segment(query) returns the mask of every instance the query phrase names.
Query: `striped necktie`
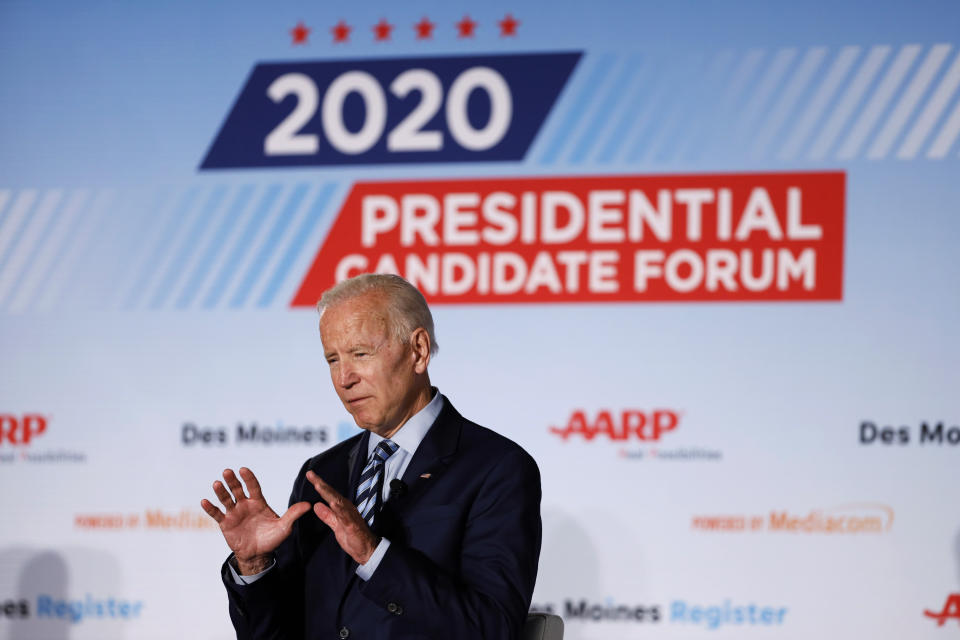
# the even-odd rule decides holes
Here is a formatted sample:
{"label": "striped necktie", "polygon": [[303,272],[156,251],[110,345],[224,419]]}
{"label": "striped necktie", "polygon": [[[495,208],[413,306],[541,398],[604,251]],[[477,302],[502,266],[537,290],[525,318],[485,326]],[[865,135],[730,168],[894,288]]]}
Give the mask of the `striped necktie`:
{"label": "striped necktie", "polygon": [[399,445],[385,438],[378,444],[362,472],[359,483],[356,496],[356,504],[359,512],[369,527],[373,525],[375,515],[382,505],[382,493],[385,461],[399,449]]}

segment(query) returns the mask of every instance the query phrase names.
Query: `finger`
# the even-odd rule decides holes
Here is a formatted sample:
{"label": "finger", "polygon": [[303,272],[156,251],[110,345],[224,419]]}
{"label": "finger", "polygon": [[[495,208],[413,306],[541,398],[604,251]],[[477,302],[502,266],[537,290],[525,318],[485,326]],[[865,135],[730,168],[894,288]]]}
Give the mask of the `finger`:
{"label": "finger", "polygon": [[236,502],[246,499],[246,495],[242,486],[239,480],[231,468],[223,471],[223,476]]}
{"label": "finger", "polygon": [[215,506],[211,502],[206,499],[201,499],[201,506],[204,511],[219,524],[224,518],[224,514]]}
{"label": "finger", "polygon": [[316,474],[312,471],[308,471],[306,477],[325,501],[333,508],[338,510],[342,508],[345,501],[342,495],[325,482]]}
{"label": "finger", "polygon": [[333,530],[335,531],[339,522],[338,521],[337,517],[331,509],[325,505],[319,502],[313,505],[313,509],[320,520]]}
{"label": "finger", "polygon": [[240,467],[239,472],[240,476],[245,484],[249,493],[250,499],[263,499],[261,487],[257,479],[251,470],[245,467]]}
{"label": "finger", "polygon": [[280,520],[286,530],[292,528],[294,522],[312,509],[309,502],[299,502],[291,506],[281,517]]}
{"label": "finger", "polygon": [[213,488],[214,492],[227,511],[231,510],[235,505],[234,500],[221,481],[218,480],[213,483]]}

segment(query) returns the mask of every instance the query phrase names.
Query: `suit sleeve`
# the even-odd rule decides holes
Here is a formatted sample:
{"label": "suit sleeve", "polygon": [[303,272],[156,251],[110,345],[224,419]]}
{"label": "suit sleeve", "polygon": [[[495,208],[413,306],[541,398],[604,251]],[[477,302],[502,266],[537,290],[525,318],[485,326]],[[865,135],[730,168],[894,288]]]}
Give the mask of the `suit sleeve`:
{"label": "suit sleeve", "polygon": [[431,637],[446,637],[466,640],[487,638],[514,639],[518,637],[528,611],[536,576],[541,539],[540,502],[541,494],[539,470],[531,457],[518,448],[498,460],[487,472],[464,524],[460,569],[456,574],[442,568],[420,551],[397,544],[391,544],[374,575],[360,587],[361,594],[393,615],[409,617],[416,627],[427,631]]}
{"label": "suit sleeve", "polygon": [[[298,561],[298,527],[295,522],[292,534],[275,550],[276,566],[260,579],[248,585],[237,584],[230,572],[227,559],[221,568],[221,576],[227,591],[229,603],[229,612],[238,640],[299,640],[303,639],[303,582],[302,563]],[[290,506],[298,501],[302,491],[301,486],[309,460],[298,476],[289,502]]]}

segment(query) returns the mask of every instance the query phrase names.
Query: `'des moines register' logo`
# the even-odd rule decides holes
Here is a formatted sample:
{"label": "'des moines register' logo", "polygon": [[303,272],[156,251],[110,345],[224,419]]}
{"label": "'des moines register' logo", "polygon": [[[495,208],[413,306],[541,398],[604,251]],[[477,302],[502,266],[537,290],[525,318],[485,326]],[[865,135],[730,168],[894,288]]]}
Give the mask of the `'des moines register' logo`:
{"label": "'des moines register' logo", "polygon": [[948,423],[944,421],[921,421],[914,426],[906,425],[893,426],[889,424],[879,424],[871,420],[865,420],[860,423],[859,432],[859,443],[863,446],[908,446],[915,443],[921,446],[936,447],[960,445],[960,425]]}
{"label": "'des moines register' logo", "polygon": [[86,462],[86,454],[82,452],[62,450],[36,450],[35,441],[44,436],[45,443],[51,420],[50,416],[38,413],[2,413],[0,417],[0,464],[13,464],[18,462],[35,463]]}
{"label": "'des moines register' logo", "polygon": [[8,599],[0,598],[0,619],[26,620],[33,619],[39,623],[32,627],[32,632],[27,636],[16,634],[10,637],[32,637],[40,638],[65,637],[52,631],[61,627],[47,627],[43,626],[47,621],[54,622],[60,621],[74,625],[88,621],[98,622],[117,621],[127,621],[139,618],[145,606],[144,601],[110,596],[97,596],[87,593],[82,597],[69,598],[43,593],[39,593],[30,599],[21,597]]}
{"label": "'des moines register' logo", "polygon": [[942,626],[950,619],[955,619],[960,625],[960,593],[949,594],[940,612],[925,610],[924,615],[929,618],[936,620],[938,626]]}
{"label": "'des moines register' logo", "polygon": [[559,603],[553,602],[532,603],[530,611],[561,615],[568,622],[591,622],[595,623],[614,622],[659,623],[662,618],[661,605],[655,604],[629,603],[618,602],[609,597],[601,601],[589,600],[585,598],[565,598],[561,607]]}
{"label": "'des moines register' logo", "polygon": [[279,421],[273,423],[247,422],[239,421],[232,430],[224,426],[214,426],[199,424],[192,421],[182,423],[180,434],[181,445],[187,447],[213,447],[226,446],[233,443],[239,446],[248,445],[280,446],[289,445],[303,445],[314,446],[326,444],[329,438],[327,426],[305,426],[289,424]]}
{"label": "'des moines register' logo", "polygon": [[720,460],[722,456],[720,451],[698,447],[684,447],[665,449],[658,446],[662,438],[668,437],[679,428],[683,412],[669,409],[655,409],[651,410],[635,409],[613,410],[601,409],[594,415],[583,409],[574,409],[564,426],[549,426],[548,431],[566,442],[577,439],[587,442],[606,441],[623,445],[638,443],[649,445],[645,448],[631,449],[621,445],[618,454],[621,458],[682,461],[701,460]]}
{"label": "'des moines register' logo", "polygon": [[532,611],[562,615],[566,622],[595,623],[640,623],[655,624],[664,622],[689,628],[699,627],[711,630],[730,627],[770,627],[783,625],[789,608],[782,605],[765,605],[752,601],[740,602],[727,598],[719,602],[702,603],[683,599],[674,599],[666,606],[659,604],[639,604],[616,601],[612,596],[600,601],[593,601],[583,598],[566,598],[562,607],[557,602],[535,603],[530,607]]}

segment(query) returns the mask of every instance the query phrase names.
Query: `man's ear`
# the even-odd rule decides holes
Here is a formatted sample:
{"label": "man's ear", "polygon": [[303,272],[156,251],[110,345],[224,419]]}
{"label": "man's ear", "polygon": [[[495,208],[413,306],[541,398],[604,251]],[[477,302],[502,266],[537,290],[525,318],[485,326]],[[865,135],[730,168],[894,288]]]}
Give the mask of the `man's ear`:
{"label": "man's ear", "polygon": [[430,338],[428,332],[422,327],[416,329],[411,335],[410,341],[414,362],[414,369],[417,374],[422,374],[426,372],[430,357]]}

